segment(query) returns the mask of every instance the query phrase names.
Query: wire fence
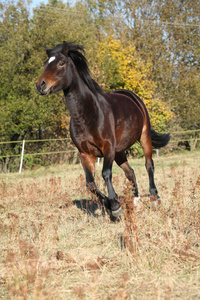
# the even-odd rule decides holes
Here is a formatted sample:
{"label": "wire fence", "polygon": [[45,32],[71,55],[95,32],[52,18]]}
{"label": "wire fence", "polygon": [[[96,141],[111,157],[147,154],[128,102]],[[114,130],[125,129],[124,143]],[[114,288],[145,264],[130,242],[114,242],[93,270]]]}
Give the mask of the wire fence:
{"label": "wire fence", "polygon": [[[10,158],[18,158],[18,165],[20,162],[19,173],[21,173],[24,159],[27,159],[33,157],[57,155],[62,155],[66,154],[73,158],[74,155],[78,156],[78,151],[72,143],[70,138],[58,138],[56,139],[42,139],[32,140],[4,141],[0,142],[0,163],[4,162]],[[192,130],[171,132],[171,139],[169,145],[172,149],[177,146],[182,146],[189,147],[188,151],[189,150],[193,150],[197,147],[200,140],[200,129],[196,130]],[[14,149],[8,149],[4,147],[6,145],[14,145]],[[34,143],[38,144],[34,147],[29,145]],[[157,157],[159,157],[159,151],[157,151]],[[62,142],[62,145],[59,143]],[[38,153],[38,149],[40,150]],[[72,158],[72,162],[74,161]]]}
{"label": "wire fence", "polygon": [[[25,140],[16,141],[0,142],[0,145],[7,144],[23,144],[23,141],[25,141],[26,145],[28,143],[34,143],[47,142],[64,141],[71,141],[71,139],[69,138],[61,138],[59,139],[50,139],[32,140]],[[42,155],[56,154],[63,153],[75,152],[78,150],[68,150],[66,151],[58,151],[42,152],[28,153],[24,154],[27,156]],[[0,160],[1,158],[12,157],[21,157],[21,154],[7,154],[5,155],[0,155]]]}

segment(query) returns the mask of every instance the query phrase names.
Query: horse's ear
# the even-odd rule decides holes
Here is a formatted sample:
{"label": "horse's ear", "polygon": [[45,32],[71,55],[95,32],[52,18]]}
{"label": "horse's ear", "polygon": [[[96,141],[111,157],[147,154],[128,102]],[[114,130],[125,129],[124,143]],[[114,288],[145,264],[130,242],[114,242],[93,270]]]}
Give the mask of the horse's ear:
{"label": "horse's ear", "polygon": [[69,52],[69,48],[68,43],[64,41],[63,44],[62,50],[62,54],[65,54],[63,55],[67,56]]}
{"label": "horse's ear", "polygon": [[44,46],[48,57],[50,57],[50,53],[51,49],[50,49],[46,46]]}

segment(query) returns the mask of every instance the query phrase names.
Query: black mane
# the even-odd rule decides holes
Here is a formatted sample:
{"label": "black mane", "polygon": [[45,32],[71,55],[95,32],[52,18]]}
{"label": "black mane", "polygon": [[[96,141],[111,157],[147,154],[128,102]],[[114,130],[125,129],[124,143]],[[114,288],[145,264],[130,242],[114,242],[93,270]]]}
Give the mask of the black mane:
{"label": "black mane", "polygon": [[103,93],[103,91],[96,81],[91,78],[87,60],[86,58],[80,51],[84,52],[84,47],[76,44],[73,42],[65,42],[65,41],[61,44],[57,44],[54,48],[50,49],[46,49],[46,50],[48,57],[54,56],[60,53],[64,54],[62,55],[68,56],[72,59],[79,74],[82,79],[91,91],[96,94],[97,93]]}

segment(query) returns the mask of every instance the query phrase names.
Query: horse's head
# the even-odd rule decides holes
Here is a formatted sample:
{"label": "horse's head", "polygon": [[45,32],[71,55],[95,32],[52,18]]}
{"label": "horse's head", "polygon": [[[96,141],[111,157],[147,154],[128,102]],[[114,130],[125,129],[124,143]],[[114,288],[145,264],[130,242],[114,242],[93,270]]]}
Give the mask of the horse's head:
{"label": "horse's head", "polygon": [[102,92],[101,88],[98,85],[90,76],[86,57],[80,52],[84,52],[84,48],[82,46],[74,44],[73,42],[64,42],[51,49],[46,49],[47,54],[49,58],[44,64],[45,69],[43,74],[39,78],[35,84],[37,92],[41,95],[47,95],[54,92],[58,91],[62,89],[65,90],[70,88],[73,80],[74,80],[75,85],[77,77],[73,78],[73,74],[76,70],[76,73],[82,81],[93,93]]}
{"label": "horse's head", "polygon": [[72,61],[70,57],[71,52],[75,52],[80,53],[76,50],[83,50],[82,46],[75,45],[72,43],[62,42],[64,43],[58,45],[52,49],[46,49],[47,54],[49,58],[44,64],[45,69],[43,73],[39,78],[35,84],[36,90],[40,95],[47,95],[50,93],[56,92],[62,89],[66,89],[70,86],[72,79],[72,75],[70,71],[72,65]]}
{"label": "horse's head", "polygon": [[37,92],[41,95],[47,95],[51,93],[55,92],[66,87],[67,83],[66,82],[65,75],[67,67],[66,68],[67,62],[67,58],[62,54],[58,54],[54,56],[51,56],[45,63],[45,68],[44,73],[40,76],[35,85]]}

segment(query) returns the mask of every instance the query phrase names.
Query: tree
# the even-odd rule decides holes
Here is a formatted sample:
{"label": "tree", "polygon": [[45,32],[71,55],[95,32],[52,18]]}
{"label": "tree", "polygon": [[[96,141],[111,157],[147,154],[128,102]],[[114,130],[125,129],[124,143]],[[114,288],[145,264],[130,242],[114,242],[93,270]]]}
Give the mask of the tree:
{"label": "tree", "polygon": [[[141,58],[148,63],[150,61],[152,65],[151,72],[151,77],[157,86],[155,92],[168,106],[172,106],[175,113],[181,121],[181,126],[185,128],[192,129],[200,128],[200,120],[198,116],[195,112],[199,112],[200,101],[199,96],[199,85],[195,72],[199,73],[199,63],[200,53],[199,49],[200,41],[200,32],[199,21],[200,17],[199,10],[199,0],[192,1],[182,0],[144,0],[140,1],[130,0],[118,1],[110,0],[106,1],[96,0],[87,0],[88,5],[95,15],[96,19],[101,23],[102,31],[108,32],[107,25],[109,24],[115,37],[123,41],[127,41],[134,45]],[[194,97],[194,90],[196,94],[195,106],[191,110],[187,109],[183,115],[179,108],[183,106],[178,102],[187,103],[186,107],[190,106],[191,97]],[[182,90],[186,91],[180,96],[176,93]],[[189,82],[194,82],[192,90]],[[183,74],[188,74],[184,77],[183,81]],[[190,81],[186,84],[187,79]],[[191,114],[193,117],[193,123],[192,121]]]}
{"label": "tree", "polygon": [[[0,51],[1,59],[0,70],[1,74],[0,81],[1,88],[0,93],[0,104],[1,108],[0,115],[0,134],[1,140],[15,140],[25,138],[46,138],[46,137],[67,135],[69,119],[67,116],[67,112],[62,93],[41,100],[34,88],[36,79],[43,71],[43,63],[46,59],[44,46],[52,47],[64,40],[73,40],[78,39],[87,44],[90,45],[94,35],[90,20],[91,20],[87,7],[78,2],[72,7],[57,1],[56,7],[51,7],[47,5],[42,5],[34,10],[33,16],[30,16],[30,12],[23,1],[19,1],[16,5],[11,2],[1,4],[2,8],[0,34],[1,40]],[[81,28],[88,28],[83,32]]]}
{"label": "tree", "polygon": [[[64,101],[63,92],[42,99],[36,92],[34,86],[37,79],[43,71],[43,63],[47,58],[44,46],[52,47],[65,40],[70,41],[79,40],[91,47],[95,34],[93,30],[92,23],[88,9],[80,1],[71,7],[56,0],[55,6],[41,5],[31,14],[24,1],[19,1],[15,4],[12,2],[7,2],[1,3],[0,28],[0,54],[1,58],[0,67],[0,109],[0,141],[15,141],[24,139],[42,139],[60,137],[67,137],[69,134],[69,115]],[[0,145],[0,156],[5,156],[9,154],[19,154],[20,149],[17,143]],[[1,163],[8,169],[15,159],[10,158],[8,159],[1,159]],[[26,143],[26,150],[31,152],[32,148],[28,149]],[[82,28],[86,28],[83,32]]]}

